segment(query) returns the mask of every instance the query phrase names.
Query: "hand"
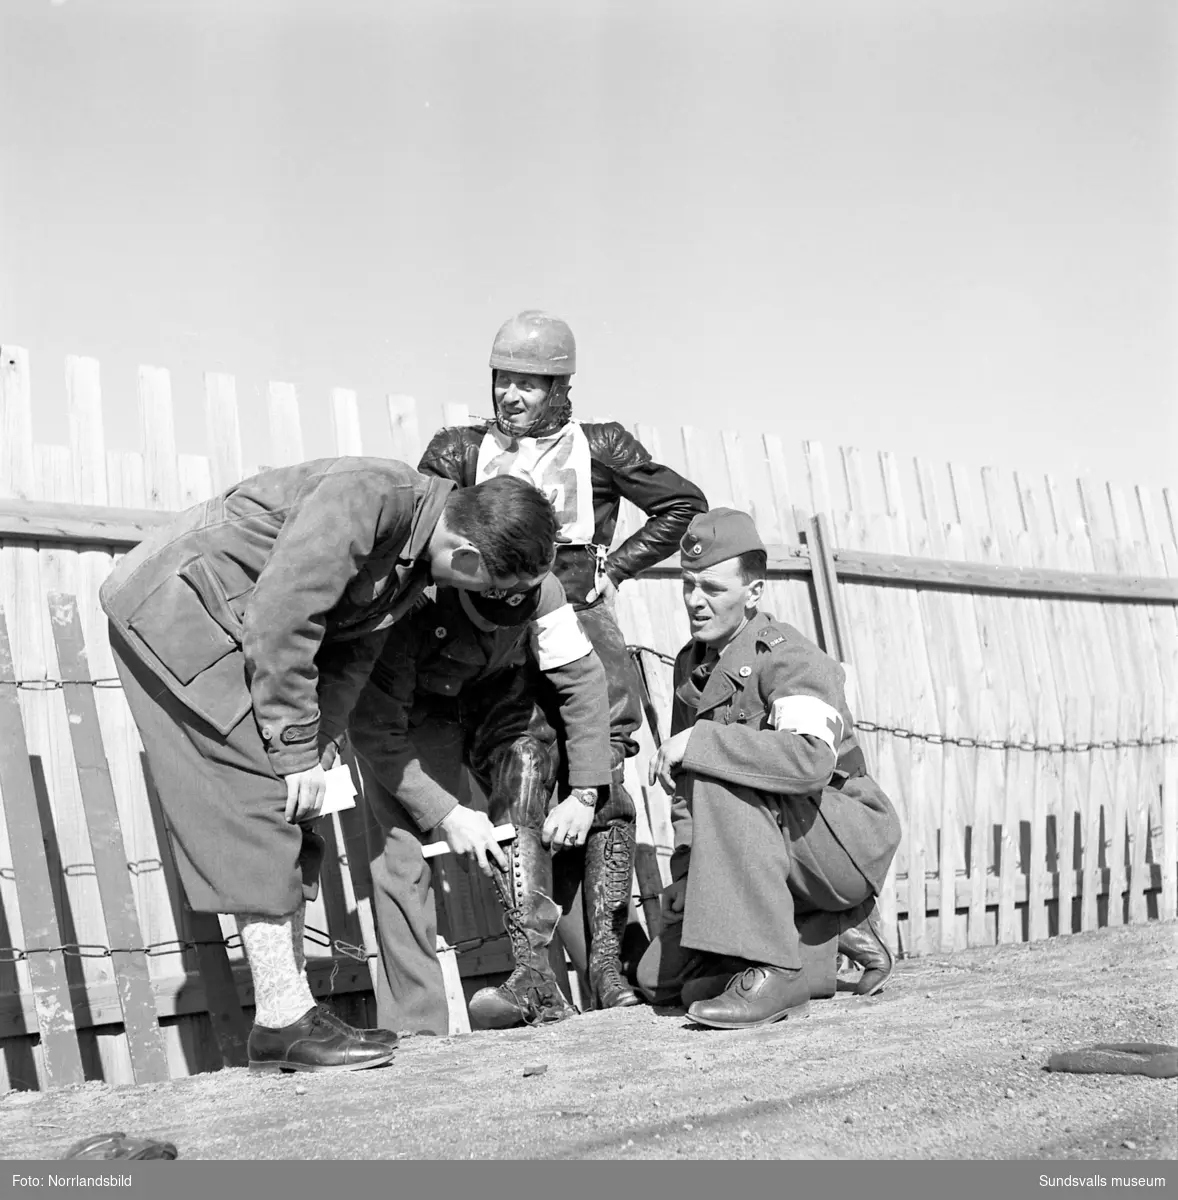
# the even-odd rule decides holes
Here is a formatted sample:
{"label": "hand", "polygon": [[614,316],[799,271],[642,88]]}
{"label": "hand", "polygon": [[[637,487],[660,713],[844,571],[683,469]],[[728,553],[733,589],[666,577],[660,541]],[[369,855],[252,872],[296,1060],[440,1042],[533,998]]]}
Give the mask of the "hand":
{"label": "hand", "polygon": [[541,838],[543,845],[552,847],[554,853],[561,850],[584,844],[595,814],[595,808],[587,805],[577,798],[576,791],[597,793],[595,789],[577,789],[550,812],[542,827]]}
{"label": "hand", "polygon": [[326,771],[331,770],[336,764],[339,759],[339,746],[336,741],[320,736],[320,766]]}
{"label": "hand", "polygon": [[618,590],[615,584],[608,574],[600,573],[595,576],[595,585],[586,595],[586,604],[592,604],[599,598],[603,598],[606,605],[611,608],[615,605]]}
{"label": "hand", "polygon": [[678,769],[685,755],[691,731],[686,728],[663,742],[660,748],[650,761],[648,772],[648,782],[651,786],[657,781],[668,794],[672,794],[675,786],[673,772]]}
{"label": "hand", "polygon": [[317,764],[314,768],[284,776],[287,787],[287,800],[285,810],[285,818],[288,824],[318,818],[326,793],[326,779],[323,767]]}
{"label": "hand", "polygon": [[682,919],[685,901],[686,877],[673,882],[663,889],[661,897],[664,919],[670,922]]}
{"label": "hand", "polygon": [[457,804],[439,823],[448,844],[455,854],[468,856],[476,861],[480,871],[489,878],[493,873],[488,859],[489,855],[503,871],[508,867],[507,858],[495,837],[494,826],[486,814]]}

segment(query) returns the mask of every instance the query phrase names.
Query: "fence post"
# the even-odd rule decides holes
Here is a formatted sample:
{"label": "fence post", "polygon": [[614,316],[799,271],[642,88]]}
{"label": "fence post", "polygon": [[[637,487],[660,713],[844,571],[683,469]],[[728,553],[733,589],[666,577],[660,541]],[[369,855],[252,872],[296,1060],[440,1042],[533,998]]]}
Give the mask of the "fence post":
{"label": "fence post", "polygon": [[108,934],[112,942],[111,955],[135,1082],[157,1082],[170,1077],[161,1036],[140,924],[127,869],[126,854],[109,767],[102,743],[95,700],[75,597],[50,592],[47,601],[63,682],[74,756]]}

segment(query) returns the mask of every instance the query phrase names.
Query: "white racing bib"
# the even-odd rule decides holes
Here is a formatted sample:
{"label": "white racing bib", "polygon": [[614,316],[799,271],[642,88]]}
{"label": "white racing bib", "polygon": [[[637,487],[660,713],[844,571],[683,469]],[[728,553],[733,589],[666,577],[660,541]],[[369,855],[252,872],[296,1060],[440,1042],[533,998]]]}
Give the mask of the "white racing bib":
{"label": "white racing bib", "polygon": [[546,495],[555,509],[558,525],[557,543],[592,544],[594,525],[590,453],[587,438],[578,422],[570,421],[556,433],[540,438],[507,436],[493,424],[484,436],[479,448],[475,482],[479,483],[499,475],[511,475],[529,482]]}

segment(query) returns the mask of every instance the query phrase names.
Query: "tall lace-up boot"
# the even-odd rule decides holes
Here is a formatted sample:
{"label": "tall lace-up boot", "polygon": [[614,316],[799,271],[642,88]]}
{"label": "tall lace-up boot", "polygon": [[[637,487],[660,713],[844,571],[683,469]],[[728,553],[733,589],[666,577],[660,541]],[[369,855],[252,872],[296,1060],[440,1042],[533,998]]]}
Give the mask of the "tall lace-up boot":
{"label": "tall lace-up boot", "polygon": [[589,983],[594,1002],[599,1009],[638,1005],[639,998],[622,973],[620,962],[621,947],[626,928],[631,894],[635,842],[633,825],[614,822],[605,829],[588,834],[586,845],[584,876],[584,901],[590,937],[588,957]]}
{"label": "tall lace-up boot", "polygon": [[550,854],[541,844],[539,830],[518,827],[515,839],[507,850],[508,868],[505,872],[492,864],[494,885],[504,908],[504,921],[516,966],[510,977],[502,985],[480,989],[472,998],[468,1007],[472,1026],[479,1029],[507,1028],[519,1025],[558,1021],[577,1014],[560,989],[548,959],[548,948],[562,912],[552,898],[552,864]]}

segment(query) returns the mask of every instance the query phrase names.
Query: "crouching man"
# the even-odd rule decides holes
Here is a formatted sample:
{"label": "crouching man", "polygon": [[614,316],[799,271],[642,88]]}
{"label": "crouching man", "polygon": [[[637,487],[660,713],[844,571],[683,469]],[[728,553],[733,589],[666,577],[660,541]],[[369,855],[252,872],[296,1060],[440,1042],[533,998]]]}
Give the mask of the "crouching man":
{"label": "crouching man", "polygon": [[810,997],[834,994],[838,952],[864,967],[857,989],[862,995],[877,992],[892,969],[892,955],[880,936],[875,899],[900,841],[900,823],[888,798],[867,774],[844,693],[842,667],[796,630],[758,609],[765,585],[767,554],[750,516],[722,507],[696,517],[680,543],[683,593],[693,638],[675,660],[672,734],[651,761],[650,776],[671,793],[675,849],[665,903],[669,924],[648,949],[638,969],[639,986],[654,1004],[687,1004],[690,1019],[719,1029],[765,1025],[805,1011]]}
{"label": "crouching man", "polygon": [[[503,985],[478,991],[468,1006],[475,1028],[496,1028],[562,1019],[577,1012],[561,992],[548,960],[548,947],[576,889],[588,836],[599,826],[610,796],[609,708],[605,672],[554,575],[528,595],[498,599],[445,588],[404,622],[396,639],[390,639],[354,712],[348,733],[356,754],[369,816],[367,827],[381,965],[377,993],[379,1019],[397,1031],[447,1033],[448,1019],[443,977],[435,950],[437,929],[432,870],[420,852],[423,838],[438,829],[455,852],[469,856],[496,885],[516,968]],[[464,763],[488,796],[490,817],[458,802]],[[494,840],[494,825],[510,821],[516,828],[516,839],[503,849]],[[554,803],[560,783],[566,798]]]}

